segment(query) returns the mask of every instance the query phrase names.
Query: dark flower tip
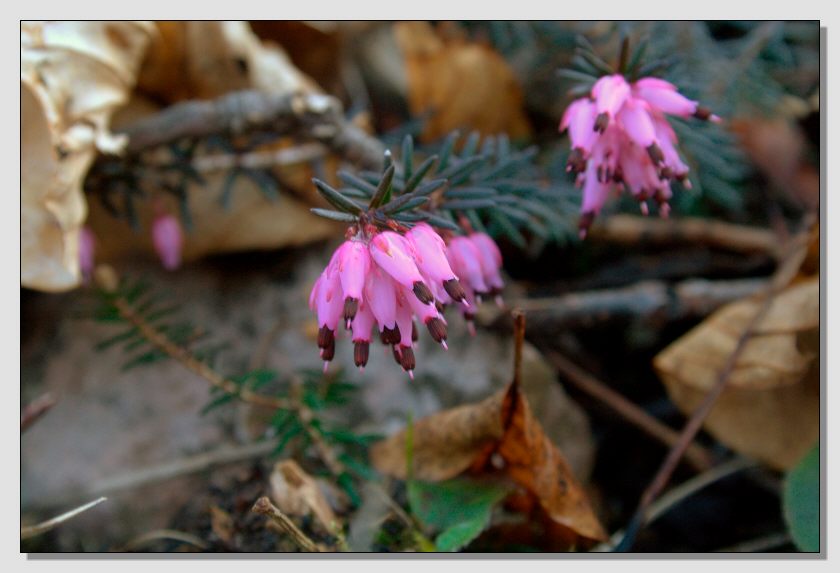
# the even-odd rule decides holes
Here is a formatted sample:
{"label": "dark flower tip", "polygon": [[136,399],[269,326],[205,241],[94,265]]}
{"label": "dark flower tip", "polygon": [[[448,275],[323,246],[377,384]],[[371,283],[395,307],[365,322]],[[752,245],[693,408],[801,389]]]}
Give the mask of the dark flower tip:
{"label": "dark flower tip", "polygon": [[345,321],[349,321],[355,318],[356,314],[358,310],[359,302],[358,300],[354,298],[349,297],[345,299],[344,305],[343,314]]}
{"label": "dark flower tip", "polygon": [[354,359],[356,367],[362,367],[366,365],[368,361],[369,355],[369,342],[365,341],[355,341],[354,355]]}
{"label": "dark flower tip", "polygon": [[418,282],[413,283],[413,291],[416,296],[422,303],[427,304],[432,302],[434,298],[431,292],[426,284],[421,281],[416,281]]}
{"label": "dark flower tip", "polygon": [[439,318],[434,317],[428,320],[426,324],[428,330],[434,340],[439,343],[446,340],[447,336],[447,329],[445,323]]}
{"label": "dark flower tip", "polygon": [[454,278],[443,282],[443,286],[448,295],[455,301],[462,301],[466,299],[466,293],[458,279]]}

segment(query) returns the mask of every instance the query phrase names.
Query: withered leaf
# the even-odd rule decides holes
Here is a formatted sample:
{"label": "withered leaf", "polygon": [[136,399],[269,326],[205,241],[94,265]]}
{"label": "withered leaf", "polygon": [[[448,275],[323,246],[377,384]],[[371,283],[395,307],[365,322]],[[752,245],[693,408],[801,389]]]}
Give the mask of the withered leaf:
{"label": "withered leaf", "polygon": [[[789,468],[806,453],[819,434],[819,278],[814,277],[796,282],[775,297],[766,315],[756,327],[731,373],[728,384],[705,423],[705,429],[729,447],[779,468]],[[742,334],[761,304],[760,300],[748,299],[735,302],[721,309],[656,356],[654,365],[671,398],[685,414],[692,412],[714,384]]]}
{"label": "withered leaf", "polygon": [[86,215],[86,203],[82,189],[82,181],[98,151],[118,153],[125,141],[108,130],[112,113],[127,101],[142,57],[153,31],[151,24],[140,22],[24,22],[21,28],[21,285],[49,292],[67,290],[78,285],[81,278],[78,259],[79,232]]}
{"label": "withered leaf", "polygon": [[530,126],[523,109],[523,94],[515,76],[503,58],[490,47],[458,38],[441,38],[427,22],[402,22],[394,25],[395,37],[404,57],[408,81],[408,101],[411,112],[416,116],[431,115],[424,124],[423,139],[433,140],[444,136],[454,129],[477,130],[485,134],[506,133],[513,138],[526,137],[530,132]]}
{"label": "withered leaf", "polygon": [[[583,546],[606,538],[606,533],[591,508],[584,490],[577,481],[562,454],[545,434],[516,382],[507,388],[478,403],[447,410],[420,420],[413,425],[412,466],[413,478],[428,481],[443,481],[470,470],[473,475],[501,473],[525,490],[531,502],[528,506],[538,506],[547,520],[552,534],[563,541],[563,546]],[[372,464],[381,472],[402,479],[406,479],[406,431],[401,431],[374,446],[371,451]]]}
{"label": "withered leaf", "polygon": [[311,513],[324,528],[326,532],[333,533],[339,525],[338,520],[314,478],[307,473],[292,459],[279,461],[275,466],[270,477],[271,497],[274,502],[283,513],[294,516],[305,516]]}
{"label": "withered leaf", "polygon": [[213,505],[210,507],[211,521],[211,527],[213,532],[219,539],[225,543],[231,543],[235,532],[235,525],[233,519],[229,513],[217,506]]}

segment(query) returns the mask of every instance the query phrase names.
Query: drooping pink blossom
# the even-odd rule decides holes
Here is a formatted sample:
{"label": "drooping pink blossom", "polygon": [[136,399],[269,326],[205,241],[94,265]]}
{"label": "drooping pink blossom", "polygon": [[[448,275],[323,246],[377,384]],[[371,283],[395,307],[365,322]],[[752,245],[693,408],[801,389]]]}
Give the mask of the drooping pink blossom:
{"label": "drooping pink blossom", "polygon": [[184,240],[183,233],[180,223],[176,217],[168,213],[164,213],[157,216],[154,220],[152,227],[152,238],[154,247],[159,256],[164,268],[171,271],[180,267]]}
{"label": "drooping pink blossom", "polygon": [[[367,365],[373,325],[378,327],[382,343],[389,346],[397,363],[413,378],[416,361],[414,351],[419,335],[415,319],[425,326],[434,341],[447,348],[447,323],[443,313],[447,305],[458,303],[472,333],[477,292],[496,295],[498,303],[504,283],[500,273],[502,261],[501,253],[492,238],[483,233],[470,233],[466,236],[441,235],[428,224],[420,223],[410,229],[380,230],[370,225],[353,227],[348,232],[348,239],[337,248],[326,267],[315,282],[309,297],[309,307],[316,313],[318,322],[318,344],[325,369],[335,355],[336,329],[343,316],[347,328],[352,331],[355,365],[361,369]],[[352,301],[354,312],[348,312],[348,301]]]}
{"label": "drooping pink blossom", "polygon": [[95,264],[96,239],[92,229],[86,225],[80,229],[79,242],[79,263],[83,281],[87,284],[91,279]]}
{"label": "drooping pink blossom", "polygon": [[[664,217],[670,212],[668,202],[672,196],[671,182],[678,181],[689,188],[688,167],[679,155],[677,138],[665,115],[672,115],[716,121],[721,119],[694,101],[680,94],[675,86],[667,81],[651,77],[639,79],[631,84],[620,74],[601,77],[594,85],[588,96],[572,101],[560,122],[560,131],[568,130],[572,148],[566,169],[575,174],[577,184],[584,191],[579,225],[582,238],[613,190],[628,190],[639,202],[643,213],[648,214],[647,200],[658,202],[660,215]],[[590,133],[583,133],[586,125],[592,126]]]}

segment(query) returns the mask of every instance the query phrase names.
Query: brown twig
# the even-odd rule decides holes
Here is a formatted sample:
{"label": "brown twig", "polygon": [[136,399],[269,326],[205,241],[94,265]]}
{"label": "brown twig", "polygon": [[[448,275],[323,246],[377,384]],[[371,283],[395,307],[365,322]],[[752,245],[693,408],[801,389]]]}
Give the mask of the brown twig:
{"label": "brown twig", "polygon": [[173,105],[157,114],[140,120],[120,131],[130,137],[125,152],[131,156],[148,149],[187,138],[198,139],[220,134],[235,136],[257,131],[267,131],[282,135],[291,135],[320,142],[349,161],[370,169],[381,169],[385,146],[345,119],[341,104],[336,98],[327,95],[298,93],[281,95],[255,91],[241,91],[227,94],[210,101],[189,101]]}
{"label": "brown twig", "polygon": [[68,520],[106,501],[105,496],[69,511],[65,513],[35,525],[21,527],[21,539],[24,540],[47,532]]}
{"label": "brown twig", "polygon": [[675,243],[701,244],[741,253],[762,253],[777,254],[780,241],[774,233],[765,229],[737,225],[701,218],[680,218],[660,219],[627,215],[614,215],[595,223],[589,232],[589,241],[606,241],[637,246],[645,243],[671,245]]}
{"label": "brown twig", "polygon": [[159,529],[142,534],[125,544],[119,551],[124,552],[135,551],[155,541],[163,539],[173,540],[192,545],[201,550],[205,550],[209,548],[206,542],[194,535],[180,531],[168,529]]}
{"label": "brown twig", "polygon": [[302,531],[296,526],[292,520],[271,503],[268,497],[263,496],[257,500],[252,509],[253,512],[266,516],[284,532],[289,535],[293,542],[302,550],[306,552],[321,552],[324,550],[313,541]]}
{"label": "brown twig", "polygon": [[[262,169],[272,167],[282,167],[307,163],[322,158],[327,155],[327,149],[320,143],[311,143],[293,147],[270,151],[257,151],[238,154],[216,154],[197,157],[191,161],[193,168],[200,173],[204,173],[229,170],[233,168],[254,169]],[[168,165],[169,163],[162,163],[160,165]],[[154,164],[151,160],[149,164]]]}
{"label": "brown twig", "polygon": [[713,281],[704,279],[691,279],[672,285],[657,281],[646,281],[622,288],[577,292],[555,297],[518,300],[513,304],[531,313],[532,330],[558,329],[591,324],[597,321],[620,318],[657,317],[667,320],[706,316],[719,307],[731,302],[760,292],[768,283],[768,279],[745,279]]}
{"label": "brown twig", "polygon": [[[668,446],[672,446],[678,442],[680,434],[676,431],[664,424],[590,374],[573,363],[564,356],[554,351],[547,351],[546,356],[559,373],[563,380],[600,401],[616,413],[648,435]],[[691,443],[686,450],[686,461],[699,471],[708,470],[713,464],[714,457],[707,449],[696,443]]]}
{"label": "brown twig", "polygon": [[767,314],[778,291],[787,283],[792,270],[787,263],[802,258],[799,234],[793,243],[791,251],[782,262],[763,296],[761,304],[738,339],[735,347],[722,368],[714,385],[708,392],[701,403],[694,411],[681,432],[679,441],[673,445],[654,478],[644,491],[636,511],[627,528],[626,533],[620,544],[616,547],[616,551],[627,551],[631,548],[637,533],[646,523],[647,509],[665,488],[685,451],[700,429],[726,387],[731,374],[740,356],[746,347],[755,329]]}
{"label": "brown twig", "polygon": [[525,338],[526,320],[524,312],[520,309],[516,307],[511,313],[514,325],[514,354],[513,377],[512,385],[521,387],[521,376],[523,356],[523,347]]}
{"label": "brown twig", "polygon": [[129,303],[121,297],[117,297],[114,301],[115,306],[122,317],[133,325],[145,339],[157,348],[220,390],[236,396],[243,401],[251,404],[278,409],[289,409],[292,405],[290,401],[285,399],[256,393],[246,388],[242,388],[234,382],[222,376],[205,363],[197,359],[186,349],[176,344],[137,313]]}
{"label": "brown twig", "polygon": [[41,395],[25,406],[21,413],[20,427],[22,432],[29,428],[31,425],[47,412],[57,403],[57,398],[48,392]]}
{"label": "brown twig", "polygon": [[345,466],[339,461],[338,456],[332,447],[325,441],[320,433],[312,426],[311,422],[314,418],[314,414],[312,410],[304,404],[301,398],[302,383],[297,375],[292,375],[292,389],[291,394],[293,397],[291,408],[296,412],[301,421],[305,431],[310,438],[320,458],[330,472],[335,476],[339,476],[345,472]]}

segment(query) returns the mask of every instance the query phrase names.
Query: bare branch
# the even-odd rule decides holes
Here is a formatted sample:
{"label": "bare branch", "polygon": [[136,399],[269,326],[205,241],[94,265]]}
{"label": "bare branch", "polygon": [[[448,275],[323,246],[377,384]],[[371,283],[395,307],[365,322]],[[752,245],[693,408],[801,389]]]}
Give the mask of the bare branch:
{"label": "bare branch", "polygon": [[154,115],[140,120],[121,130],[130,138],[125,152],[132,155],[151,148],[187,138],[199,139],[214,135],[238,135],[259,131],[266,131],[318,141],[349,161],[370,169],[378,169],[382,166],[384,145],[345,119],[340,102],[334,97],[322,94],[307,94],[301,93],[280,95],[256,91],[231,92],[212,101],[189,101],[176,104]]}
{"label": "bare branch", "polygon": [[53,529],[57,526],[74,517],[106,501],[107,497],[101,497],[95,500],[48,520],[32,526],[27,526],[21,527],[21,539],[24,540],[47,532]]}
{"label": "bare branch", "polygon": [[25,406],[21,413],[21,432],[25,431],[36,421],[53,407],[57,402],[57,398],[48,392],[43,394]]}
{"label": "bare branch", "polygon": [[295,544],[304,552],[323,552],[322,548],[320,547],[296,526],[292,520],[271,503],[268,497],[263,496],[257,500],[252,509],[253,512],[266,516],[284,532],[289,535]]}

